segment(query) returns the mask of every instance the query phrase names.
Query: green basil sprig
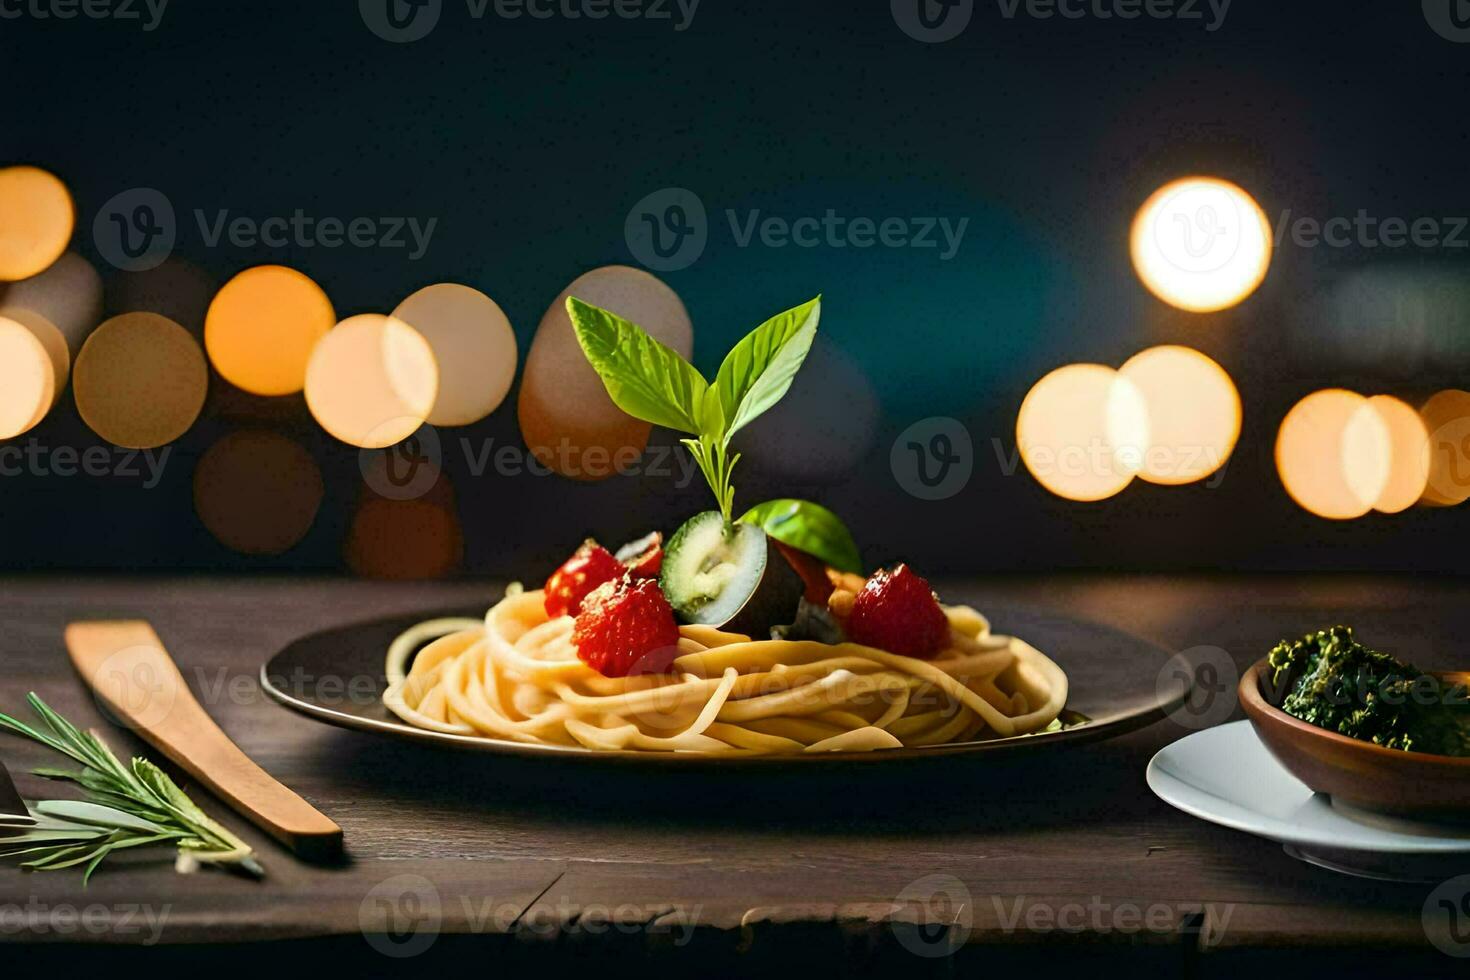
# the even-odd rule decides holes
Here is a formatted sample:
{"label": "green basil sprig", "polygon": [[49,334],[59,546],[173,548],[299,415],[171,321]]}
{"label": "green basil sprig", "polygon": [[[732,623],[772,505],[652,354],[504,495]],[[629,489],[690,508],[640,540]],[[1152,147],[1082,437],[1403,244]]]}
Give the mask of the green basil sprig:
{"label": "green basil sprig", "polygon": [[712,385],[677,352],[648,335],[642,328],[610,312],[572,297],[567,300],[567,309],[582,350],[602,380],[613,402],[628,415],[690,435],[681,442],[690,450],[715,495],[727,524],[731,521],[734,492],[730,477],[740,455],[729,452],[733,435],[776,404],[786,394],[812,346],[820,319],[821,297],[772,318],[742,339],[724,360]]}
{"label": "green basil sprig", "polygon": [[799,499],[777,499],[757,505],[742,516],[739,521],[758,525],[772,538],[798,550],[814,556],[836,569],[861,575],[863,567],[858,547],[851,533],[836,514],[821,505]]}

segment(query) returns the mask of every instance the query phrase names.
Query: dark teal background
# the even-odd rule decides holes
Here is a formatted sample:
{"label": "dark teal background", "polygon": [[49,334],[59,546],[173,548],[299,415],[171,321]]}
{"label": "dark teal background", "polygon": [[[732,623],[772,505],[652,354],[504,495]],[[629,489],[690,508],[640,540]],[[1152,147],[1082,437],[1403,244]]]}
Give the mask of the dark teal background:
{"label": "dark teal background", "polygon": [[[1269,214],[1424,216],[1470,215],[1464,99],[1470,51],[1433,33],[1416,3],[1236,0],[1218,32],[1199,22],[1006,19],[985,1],[962,37],[940,46],[916,42],[897,29],[886,2],[704,0],[684,33],[665,21],[470,20],[460,0],[448,0],[439,29],[416,44],[388,44],[367,31],[353,2],[173,2],[156,32],[115,21],[0,20],[0,58],[7,80],[0,125],[0,161],[42,165],[66,179],[79,201],[78,248],[106,270],[90,240],[92,215],[114,193],[140,185],[164,190],[181,216],[178,252],[219,280],[266,260],[296,266],[323,283],[341,314],[388,310],[416,287],[449,279],[482,288],[510,313],[524,352],[547,305],[576,275],[602,263],[633,263],[622,230],[632,204],[662,187],[689,187],[711,210],[711,244],[693,267],[663,275],[694,315],[697,365],[712,372],[727,347],[766,316],[823,292],[823,337],[860,368],[877,399],[872,445],[856,468],[793,480],[751,462],[735,481],[744,505],[772,495],[814,495],[847,516],[872,560],[904,556],[935,570],[1233,568],[1462,570],[1467,522],[1462,511],[1421,511],[1339,525],[1306,516],[1284,495],[1270,458],[1277,424],[1295,399],[1328,384],[1419,399],[1442,386],[1470,387],[1468,365],[1441,352],[1466,346],[1467,309],[1430,297],[1430,313],[1340,312],[1327,297],[1365,269],[1391,272],[1408,298],[1466,274],[1466,249],[1281,249],[1263,289],[1237,309],[1202,317],[1167,308],[1138,285],[1126,252],[1132,212],[1163,181],[1197,171],[1230,178],[1252,191]],[[1056,501],[1023,472],[1005,475],[1017,407],[1032,382],[1062,362],[1094,360],[1117,366],[1144,346],[1184,342],[1214,356],[1235,376],[1247,407],[1243,441],[1218,487],[1133,487],[1101,505]],[[0,562],[11,568],[336,568],[359,481],[356,453],[330,441],[298,409],[271,421],[310,447],[326,475],[327,499],[308,539],[280,559],[231,555],[193,517],[191,466],[215,438],[243,424],[211,411],[180,444],[158,489],[82,477],[0,479]],[[548,479],[472,478],[450,459],[470,572],[540,569],[588,531],[615,540],[706,507],[707,491],[643,477],[586,486]],[[439,219],[428,255],[412,263],[401,250],[206,248],[190,216],[195,208],[249,215],[410,215]],[[970,221],[958,256],[942,262],[935,250],[736,247],[722,214],[756,208],[777,216],[939,216]],[[960,418],[975,439],[975,477],[956,499],[928,504],[904,494],[887,465],[894,436],[917,419],[940,415]],[[68,397],[33,435],[49,444],[92,444]],[[494,417],[460,435],[518,443],[513,397]],[[752,438],[781,439],[789,427],[765,425]],[[1422,318],[1432,333],[1405,330],[1403,315]]]}

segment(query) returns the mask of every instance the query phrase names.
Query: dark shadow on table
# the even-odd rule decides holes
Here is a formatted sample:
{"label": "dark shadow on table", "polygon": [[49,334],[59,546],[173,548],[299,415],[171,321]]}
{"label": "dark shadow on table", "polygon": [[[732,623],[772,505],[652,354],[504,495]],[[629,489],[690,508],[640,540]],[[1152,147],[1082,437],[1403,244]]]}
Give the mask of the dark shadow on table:
{"label": "dark shadow on table", "polygon": [[585,760],[528,759],[440,749],[371,735],[341,732],[313,743],[315,758],[302,760],[331,770],[335,782],[357,784],[376,797],[412,804],[454,808],[472,817],[476,812],[545,816],[551,807],[560,819],[598,824],[628,820],[736,828],[793,829],[911,836],[950,830],[976,832],[1072,826],[1094,814],[1142,818],[1164,806],[1147,789],[1142,774],[1148,756],[1125,741],[1057,748],[1007,758],[950,756],[885,765],[699,768],[600,766]]}

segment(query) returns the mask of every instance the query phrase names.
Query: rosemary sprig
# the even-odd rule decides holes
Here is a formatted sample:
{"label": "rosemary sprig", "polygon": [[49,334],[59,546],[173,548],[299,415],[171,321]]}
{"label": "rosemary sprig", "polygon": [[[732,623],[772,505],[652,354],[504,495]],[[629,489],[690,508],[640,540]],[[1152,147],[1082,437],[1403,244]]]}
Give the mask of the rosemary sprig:
{"label": "rosemary sprig", "polygon": [[80,730],[31,692],[27,700],[42,724],[35,728],[0,712],[0,728],[39,742],[79,764],[80,770],[45,768],[34,770],[38,776],[73,783],[83,789],[85,801],[45,801],[30,805],[37,824],[14,836],[0,837],[0,858],[27,857],[21,866],[28,870],[55,870],[84,866],[84,883],[111,853],[134,847],[171,844],[178,849],[177,869],[184,873],[203,863],[234,868],[258,877],[265,873],[248,845],[205,814],[164,772],[144,757],[135,758],[126,766],[95,733]]}

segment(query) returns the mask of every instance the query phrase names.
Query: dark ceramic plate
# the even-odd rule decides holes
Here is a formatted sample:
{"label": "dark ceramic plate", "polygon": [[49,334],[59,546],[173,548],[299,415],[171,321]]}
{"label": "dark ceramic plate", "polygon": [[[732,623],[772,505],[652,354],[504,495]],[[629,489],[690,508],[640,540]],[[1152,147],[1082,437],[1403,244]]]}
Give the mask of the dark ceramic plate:
{"label": "dark ceramic plate", "polygon": [[332,629],[294,641],[262,667],[262,683],[268,694],[287,707],[329,724],[449,747],[525,757],[569,758],[671,764],[735,765],[851,762],[872,763],[921,757],[1033,750],[1054,744],[1093,741],[1139,729],[1181,705],[1192,687],[1196,667],[1183,654],[1176,655],[1117,630],[1045,612],[1003,604],[978,602],[997,633],[1019,635],[1059,664],[1069,677],[1069,695],[1060,730],[1012,738],[870,752],[766,756],[731,754],[612,752],[555,746],[538,746],[496,739],[443,734],[411,727],[390,713],[379,701],[386,684],[382,663],[391,640],[413,624],[439,615],[481,617],[483,610],[462,610],[398,617]]}

